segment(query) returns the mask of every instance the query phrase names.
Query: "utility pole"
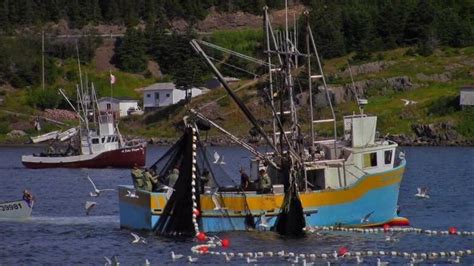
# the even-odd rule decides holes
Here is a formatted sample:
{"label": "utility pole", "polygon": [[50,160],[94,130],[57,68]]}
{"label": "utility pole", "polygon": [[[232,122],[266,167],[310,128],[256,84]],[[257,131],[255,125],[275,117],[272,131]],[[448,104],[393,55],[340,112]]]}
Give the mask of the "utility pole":
{"label": "utility pole", "polygon": [[42,89],[45,90],[45,78],[44,61],[44,30],[42,30]]}

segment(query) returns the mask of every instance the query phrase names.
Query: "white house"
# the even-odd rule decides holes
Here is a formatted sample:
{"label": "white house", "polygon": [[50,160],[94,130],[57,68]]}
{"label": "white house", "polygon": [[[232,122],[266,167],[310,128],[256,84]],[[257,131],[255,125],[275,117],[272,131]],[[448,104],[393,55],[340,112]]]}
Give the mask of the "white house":
{"label": "white house", "polygon": [[470,107],[474,107],[474,86],[470,85],[468,85],[463,87],[462,87],[460,91],[460,106],[464,109]]}
{"label": "white house", "polygon": [[[186,99],[186,91],[184,90],[177,89],[174,83],[155,83],[143,89],[143,96],[144,110],[148,110],[156,108],[161,107],[172,105],[177,103],[182,100]],[[203,94],[202,90],[198,88],[192,88],[188,91],[190,98]]]}
{"label": "white house", "polygon": [[138,106],[138,100],[136,100],[128,98],[119,98],[103,97],[98,100],[99,110],[101,112],[110,112],[114,113],[115,118],[118,114],[119,117],[124,117],[128,115],[128,110],[131,109],[135,110],[139,109]]}

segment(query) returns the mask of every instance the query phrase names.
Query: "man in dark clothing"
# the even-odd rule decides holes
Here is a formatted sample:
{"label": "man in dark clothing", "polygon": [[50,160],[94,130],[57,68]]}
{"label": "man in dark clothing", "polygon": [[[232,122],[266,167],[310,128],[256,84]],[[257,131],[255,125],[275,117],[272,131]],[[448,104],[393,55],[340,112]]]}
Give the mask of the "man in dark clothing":
{"label": "man in dark clothing", "polygon": [[239,171],[241,175],[241,186],[242,190],[246,190],[249,189],[250,184],[250,180],[249,176],[245,173],[243,169],[241,168]]}

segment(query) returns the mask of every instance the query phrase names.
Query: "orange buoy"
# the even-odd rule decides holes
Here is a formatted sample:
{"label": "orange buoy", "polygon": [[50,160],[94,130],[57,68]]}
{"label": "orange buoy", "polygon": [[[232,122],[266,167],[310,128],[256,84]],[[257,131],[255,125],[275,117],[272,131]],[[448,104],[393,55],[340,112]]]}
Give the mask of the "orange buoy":
{"label": "orange buoy", "polygon": [[230,246],[230,241],[227,239],[222,239],[221,241],[222,247],[226,248]]}
{"label": "orange buoy", "polygon": [[448,231],[449,233],[449,234],[453,235],[457,234],[457,228],[455,227],[449,227]]}
{"label": "orange buoy", "polygon": [[205,241],[207,237],[205,233],[201,232],[199,232],[196,234],[196,238],[200,241]]}
{"label": "orange buoy", "polygon": [[385,232],[389,230],[390,229],[390,225],[389,224],[385,224],[384,223],[383,228]]}
{"label": "orange buoy", "polygon": [[344,256],[349,251],[347,247],[340,247],[338,251],[338,256]]}

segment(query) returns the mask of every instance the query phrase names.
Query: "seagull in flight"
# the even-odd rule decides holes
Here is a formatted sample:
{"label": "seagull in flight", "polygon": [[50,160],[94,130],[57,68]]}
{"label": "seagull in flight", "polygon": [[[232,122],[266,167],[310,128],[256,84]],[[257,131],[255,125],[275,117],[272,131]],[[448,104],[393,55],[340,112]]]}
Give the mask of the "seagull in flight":
{"label": "seagull in flight", "polygon": [[411,105],[413,105],[417,103],[416,101],[404,99],[402,99],[400,100],[404,102],[404,106]]}
{"label": "seagull in flight", "polygon": [[171,257],[173,261],[177,260],[182,258],[184,256],[181,254],[175,254],[174,251],[171,251]]}
{"label": "seagull in flight", "polygon": [[142,237],[132,232],[131,234],[134,238],[134,239],[131,243],[133,244],[138,243],[142,243],[146,244],[147,243],[145,238]]}
{"label": "seagull in flight", "polygon": [[93,187],[94,191],[90,192],[90,196],[92,197],[96,197],[100,196],[100,193],[104,191],[114,191],[114,189],[98,189],[93,181],[90,177],[91,176],[87,175],[87,179],[89,180]]}
{"label": "seagull in flight", "polygon": [[386,235],[385,240],[385,241],[390,242],[398,242],[399,240],[399,239],[395,237],[396,233],[392,233],[394,234]]}
{"label": "seagull in flight", "polygon": [[270,227],[270,226],[267,221],[267,218],[264,213],[263,213],[260,218],[260,222],[257,226],[258,229],[262,231],[265,231],[269,229]]}
{"label": "seagull in flight", "polygon": [[226,162],[224,162],[224,157],[223,155],[219,155],[216,150],[214,153],[214,162],[212,163],[217,164],[226,164]]}
{"label": "seagull in flight", "polygon": [[126,197],[135,198],[139,198],[138,195],[137,195],[135,190],[132,191],[128,190],[127,191]]}
{"label": "seagull in flight", "polygon": [[431,197],[426,193],[428,192],[428,188],[425,187],[423,188],[418,187],[417,190],[417,194],[415,194],[415,197],[422,199],[425,198],[423,199],[428,199]]}
{"label": "seagull in flight", "polygon": [[84,207],[86,211],[86,215],[89,215],[90,212],[94,206],[96,206],[97,203],[95,202],[90,201],[86,201],[85,205]]}
{"label": "seagull in flight", "polygon": [[375,212],[373,211],[371,212],[366,215],[360,220],[362,224],[363,223],[368,223],[369,221],[370,216]]}
{"label": "seagull in flight", "polygon": [[384,266],[390,264],[387,262],[381,261],[381,259],[379,258],[377,258],[377,266]]}
{"label": "seagull in flight", "polygon": [[164,185],[162,185],[161,184],[160,189],[166,190],[166,199],[168,200],[170,199],[172,195],[175,190],[174,188]]}

